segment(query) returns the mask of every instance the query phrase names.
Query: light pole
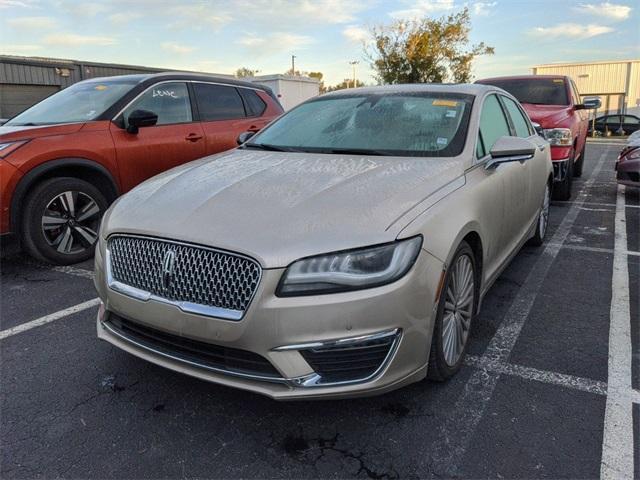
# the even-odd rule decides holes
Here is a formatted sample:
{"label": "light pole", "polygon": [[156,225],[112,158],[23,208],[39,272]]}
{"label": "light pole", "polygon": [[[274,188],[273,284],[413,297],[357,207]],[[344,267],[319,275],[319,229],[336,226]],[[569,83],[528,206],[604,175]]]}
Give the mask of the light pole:
{"label": "light pole", "polygon": [[353,72],[353,88],[356,88],[356,65],[360,64],[359,63],[359,61],[349,61],[351,62],[347,62],[352,66]]}
{"label": "light pole", "polygon": [[291,75],[295,75],[295,60],[296,56],[295,55],[291,55],[292,68],[291,69]]}

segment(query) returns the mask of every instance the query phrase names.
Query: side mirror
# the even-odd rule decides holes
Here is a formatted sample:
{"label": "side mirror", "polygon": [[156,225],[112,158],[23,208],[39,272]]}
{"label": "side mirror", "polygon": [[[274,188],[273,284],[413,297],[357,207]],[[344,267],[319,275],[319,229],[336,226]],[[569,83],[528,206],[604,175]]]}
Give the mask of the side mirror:
{"label": "side mirror", "polygon": [[158,115],[153,112],[139,109],[135,110],[129,115],[128,120],[127,132],[133,134],[137,134],[140,127],[146,127],[156,125],[158,120]]}
{"label": "side mirror", "polygon": [[582,109],[596,109],[600,108],[601,104],[601,102],[600,98],[596,97],[589,97],[585,98],[582,104],[575,105],[575,109],[579,110]]}
{"label": "side mirror", "polygon": [[537,134],[543,138],[544,138],[544,130],[540,124],[535,122],[532,122],[532,124]]}
{"label": "side mirror", "polygon": [[251,138],[255,135],[256,132],[252,131],[245,131],[240,134],[237,139],[237,145],[241,145],[245,143]]}
{"label": "side mirror", "polygon": [[504,136],[498,139],[493,146],[490,152],[491,158],[484,168],[489,169],[494,167],[501,163],[519,161],[521,162],[533,158],[536,150],[536,146],[528,140],[520,137]]}

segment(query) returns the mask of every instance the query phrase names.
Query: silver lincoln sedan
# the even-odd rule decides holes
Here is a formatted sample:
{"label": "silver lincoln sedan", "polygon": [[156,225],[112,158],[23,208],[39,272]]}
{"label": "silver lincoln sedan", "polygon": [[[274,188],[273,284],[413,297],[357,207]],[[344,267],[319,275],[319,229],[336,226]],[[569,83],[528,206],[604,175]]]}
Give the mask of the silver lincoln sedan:
{"label": "silver lincoln sedan", "polygon": [[327,398],[379,394],[428,377],[440,381],[450,378],[461,366],[473,323],[487,290],[526,241],[539,246],[545,238],[553,176],[548,143],[538,135],[518,102],[502,89],[481,85],[431,85],[427,84],[350,89],[321,96],[296,107],[256,135],[242,134],[238,149],[198,160],[155,177],[120,198],[104,216],[95,261],[95,284],[102,302],[97,321],[98,336],[127,352],[167,368],[213,382],[257,392],[278,399]]}

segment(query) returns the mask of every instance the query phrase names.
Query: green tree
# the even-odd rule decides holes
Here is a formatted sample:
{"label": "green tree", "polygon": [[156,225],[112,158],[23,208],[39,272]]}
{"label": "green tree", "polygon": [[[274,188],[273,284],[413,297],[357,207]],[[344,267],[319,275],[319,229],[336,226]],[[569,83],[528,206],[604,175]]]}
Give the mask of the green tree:
{"label": "green tree", "polygon": [[[344,80],[336,85],[327,87],[326,91],[329,92],[343,89],[352,88],[354,87],[353,83],[353,79],[344,79]],[[356,79],[356,87],[361,87],[365,85],[364,83],[359,80]]]}
{"label": "green tree", "polygon": [[245,67],[241,67],[236,70],[235,76],[239,78],[248,77],[254,77],[257,72],[257,70],[253,70]]}
{"label": "green tree", "polygon": [[323,73],[321,72],[309,72],[308,75],[311,78],[317,79],[319,82],[320,93],[324,93],[326,92],[326,88],[323,81]]}
{"label": "green tree", "polygon": [[461,11],[438,19],[425,18],[417,20],[399,20],[387,25],[373,27],[370,31],[373,42],[365,51],[379,83],[388,84],[404,83],[449,82],[463,83],[472,81],[471,69],[474,59],[480,55],[494,54],[494,48],[481,43],[468,46],[471,27],[468,7]]}

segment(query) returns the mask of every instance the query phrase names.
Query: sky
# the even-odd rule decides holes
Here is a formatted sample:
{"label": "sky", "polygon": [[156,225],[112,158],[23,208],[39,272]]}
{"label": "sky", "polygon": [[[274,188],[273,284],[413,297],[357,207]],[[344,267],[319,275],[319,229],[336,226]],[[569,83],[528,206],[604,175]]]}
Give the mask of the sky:
{"label": "sky", "polygon": [[561,0],[486,0],[482,1],[430,0],[117,0],[98,2],[62,0],[0,0],[0,53],[138,65],[230,74],[240,67],[258,70],[260,74],[283,73],[291,67],[291,55],[296,55],[296,70],[323,72],[327,85],[335,84],[352,75],[351,61],[358,61],[357,78],[369,84],[376,83],[363,52],[363,42],[372,26],[409,18],[440,17],[467,7],[471,14],[471,43],[483,42],[495,48],[495,55],[478,58],[474,66],[474,77],[529,73],[532,66],[543,63],[640,58],[640,0],[617,0],[613,2]]}

